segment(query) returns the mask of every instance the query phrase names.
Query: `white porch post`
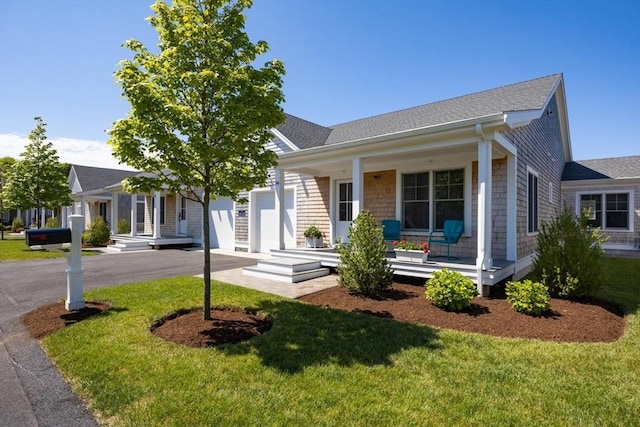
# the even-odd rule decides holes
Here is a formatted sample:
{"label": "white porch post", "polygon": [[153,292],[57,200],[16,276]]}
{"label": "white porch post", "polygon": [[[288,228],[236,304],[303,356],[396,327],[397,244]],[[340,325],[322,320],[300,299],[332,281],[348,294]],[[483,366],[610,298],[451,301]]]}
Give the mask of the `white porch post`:
{"label": "white porch post", "polygon": [[355,219],[364,208],[364,188],[363,165],[363,158],[355,158],[352,162],[352,185],[353,189],[352,202],[352,219]]}
{"label": "white porch post", "polygon": [[113,236],[117,233],[118,211],[118,193],[112,192],[114,193],[111,193],[112,200],[111,201],[111,232]]}
{"label": "white porch post", "polygon": [[131,197],[131,206],[130,213],[131,211],[130,226],[130,234],[132,237],[137,235],[137,194],[132,194]]}
{"label": "white porch post", "polygon": [[161,208],[160,204],[161,196],[159,190],[154,193],[154,203],[153,216],[154,220],[153,229],[153,238],[161,238],[160,225],[160,208]]}
{"label": "white porch post", "polygon": [[277,233],[278,243],[278,249],[283,250],[285,249],[284,234],[285,206],[285,182],[284,171],[279,168],[275,168],[275,208],[277,215],[276,224],[275,224]]}
{"label": "white porch post", "polygon": [[61,216],[60,221],[61,227],[66,228],[68,227],[68,219],[70,206],[66,206],[61,208]]}
{"label": "white porch post", "polygon": [[39,226],[40,228],[44,228],[45,227],[46,219],[46,210],[43,206],[43,208],[41,208],[40,217],[40,222]]}
{"label": "white porch post", "polygon": [[507,154],[507,201],[506,248],[506,252],[507,260],[513,261],[517,261],[517,227],[516,223],[517,213],[517,155]]}
{"label": "white porch post", "polygon": [[490,141],[483,140],[478,143],[478,190],[477,247],[477,257],[476,262],[478,277],[477,289],[480,294],[483,295],[483,286],[482,281],[483,275],[483,271],[492,268],[491,247],[492,228],[491,220],[492,206],[491,202],[492,180],[492,149]]}

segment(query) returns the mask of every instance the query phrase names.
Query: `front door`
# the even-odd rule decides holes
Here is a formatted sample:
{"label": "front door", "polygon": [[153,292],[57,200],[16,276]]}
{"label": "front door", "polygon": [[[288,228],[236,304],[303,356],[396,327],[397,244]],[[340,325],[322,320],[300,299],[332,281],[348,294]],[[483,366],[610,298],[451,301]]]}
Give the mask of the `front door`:
{"label": "front door", "polygon": [[352,181],[336,181],[336,231],[335,237],[340,239],[343,242],[348,242],[348,231],[352,220],[353,210],[353,190]]}
{"label": "front door", "polygon": [[187,199],[183,197],[180,197],[180,203],[178,211],[178,234],[186,235],[187,231]]}

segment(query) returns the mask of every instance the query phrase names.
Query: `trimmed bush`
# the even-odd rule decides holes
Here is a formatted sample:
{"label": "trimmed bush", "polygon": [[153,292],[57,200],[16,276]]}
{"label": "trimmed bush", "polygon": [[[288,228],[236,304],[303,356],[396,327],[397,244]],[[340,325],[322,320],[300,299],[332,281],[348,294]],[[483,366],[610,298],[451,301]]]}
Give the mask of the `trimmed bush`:
{"label": "trimmed bush", "polygon": [[539,316],[550,308],[549,302],[550,298],[547,287],[543,284],[539,282],[534,282],[530,280],[516,281],[507,282],[506,289],[507,300],[516,311],[526,314]]}
{"label": "trimmed bush", "polygon": [[109,227],[107,222],[100,216],[98,216],[95,221],[91,224],[83,234],[83,243],[84,243],[90,246],[104,246],[110,241],[111,235]]}
{"label": "trimmed bush", "polygon": [[129,223],[130,222],[126,219],[122,218],[118,220],[117,227],[117,233],[120,234],[127,234],[131,232],[131,229]]}
{"label": "trimmed bush", "polygon": [[51,217],[47,219],[45,223],[45,228],[56,228],[60,227],[60,223],[58,219],[53,217]]}
{"label": "trimmed bush", "polygon": [[542,223],[537,239],[537,251],[534,261],[531,276],[534,280],[542,282],[548,289],[551,296],[566,298],[576,298],[594,295],[602,288],[604,274],[604,256],[602,245],[606,239],[599,228],[592,228],[587,225],[588,215],[586,210],[577,218],[566,206],[561,214],[549,223]]}
{"label": "trimmed bush", "polygon": [[362,211],[350,225],[348,234],[349,242],[336,244],[336,250],[340,256],[340,262],[337,268],[339,276],[339,284],[353,293],[369,296],[376,296],[389,287],[393,281],[393,271],[386,258],[387,246],[384,240],[382,227],[378,226],[377,221],[368,211]]}
{"label": "trimmed bush", "polygon": [[15,217],[12,222],[11,229],[12,232],[18,232],[24,230],[25,227],[24,222],[21,217]]}
{"label": "trimmed bush", "polygon": [[437,307],[454,311],[460,311],[470,306],[472,299],[478,295],[477,289],[473,281],[460,273],[443,268],[441,271],[434,273],[432,278],[427,281],[425,295],[427,299],[432,301]]}

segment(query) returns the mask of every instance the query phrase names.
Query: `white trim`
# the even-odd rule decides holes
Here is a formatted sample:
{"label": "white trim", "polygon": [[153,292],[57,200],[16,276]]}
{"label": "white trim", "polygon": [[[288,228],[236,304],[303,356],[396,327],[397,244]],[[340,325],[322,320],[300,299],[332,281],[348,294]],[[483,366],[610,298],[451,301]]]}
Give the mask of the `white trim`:
{"label": "white trim", "polygon": [[509,155],[507,158],[507,184],[506,229],[507,234],[506,239],[506,252],[507,260],[517,260],[517,239],[518,235],[517,230],[517,176],[518,174],[517,169],[518,159],[517,155]]}
{"label": "white trim", "polygon": [[[534,110],[530,110],[518,111],[509,112],[505,114],[505,121],[511,128],[515,128],[528,125],[532,121],[541,117],[545,109],[538,109]],[[549,100],[546,101],[545,106],[548,104]]]}
{"label": "white trim", "polygon": [[299,151],[300,149],[283,134],[275,128],[271,128],[270,130],[273,134],[293,151]]}
{"label": "white trim", "polygon": [[628,178],[610,178],[586,180],[564,181],[561,182],[562,189],[567,189],[565,190],[584,188],[588,189],[601,188],[608,188],[620,186],[621,187],[633,187],[640,186],[640,177],[630,177]]}
{"label": "white trim", "polygon": [[596,195],[603,196],[609,194],[628,194],[628,221],[629,227],[628,229],[616,228],[606,228],[606,200],[601,199],[602,213],[602,225],[601,229],[606,232],[634,233],[635,229],[634,217],[635,213],[635,191],[632,189],[611,189],[607,190],[591,190],[577,191],[575,194],[575,211],[576,215],[580,215],[581,211],[581,195]]}

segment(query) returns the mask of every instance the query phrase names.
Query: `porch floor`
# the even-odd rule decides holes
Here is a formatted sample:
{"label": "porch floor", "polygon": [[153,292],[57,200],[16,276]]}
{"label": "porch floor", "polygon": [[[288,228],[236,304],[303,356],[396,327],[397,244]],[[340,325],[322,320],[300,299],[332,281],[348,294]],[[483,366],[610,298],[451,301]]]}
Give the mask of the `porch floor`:
{"label": "porch floor", "polygon": [[116,242],[108,247],[111,249],[121,251],[160,249],[163,246],[188,246],[193,245],[193,238],[191,237],[176,235],[164,235],[156,238],[151,235],[142,234],[134,236],[126,235],[115,235],[111,238]]}
{"label": "porch floor", "polygon": [[[469,278],[477,285],[478,275],[475,258],[459,258],[448,260],[446,256],[430,256],[425,263],[419,263],[396,261],[395,253],[391,252],[386,255],[396,275],[428,279],[432,277],[434,272],[447,268],[452,271],[457,271]],[[316,249],[312,248],[296,248],[281,250],[271,250],[271,256],[276,257],[294,258],[317,261],[324,267],[337,267],[339,260],[339,255],[331,248]],[[483,285],[494,285],[514,274],[516,264],[512,261],[493,259],[493,269],[484,271]]]}

